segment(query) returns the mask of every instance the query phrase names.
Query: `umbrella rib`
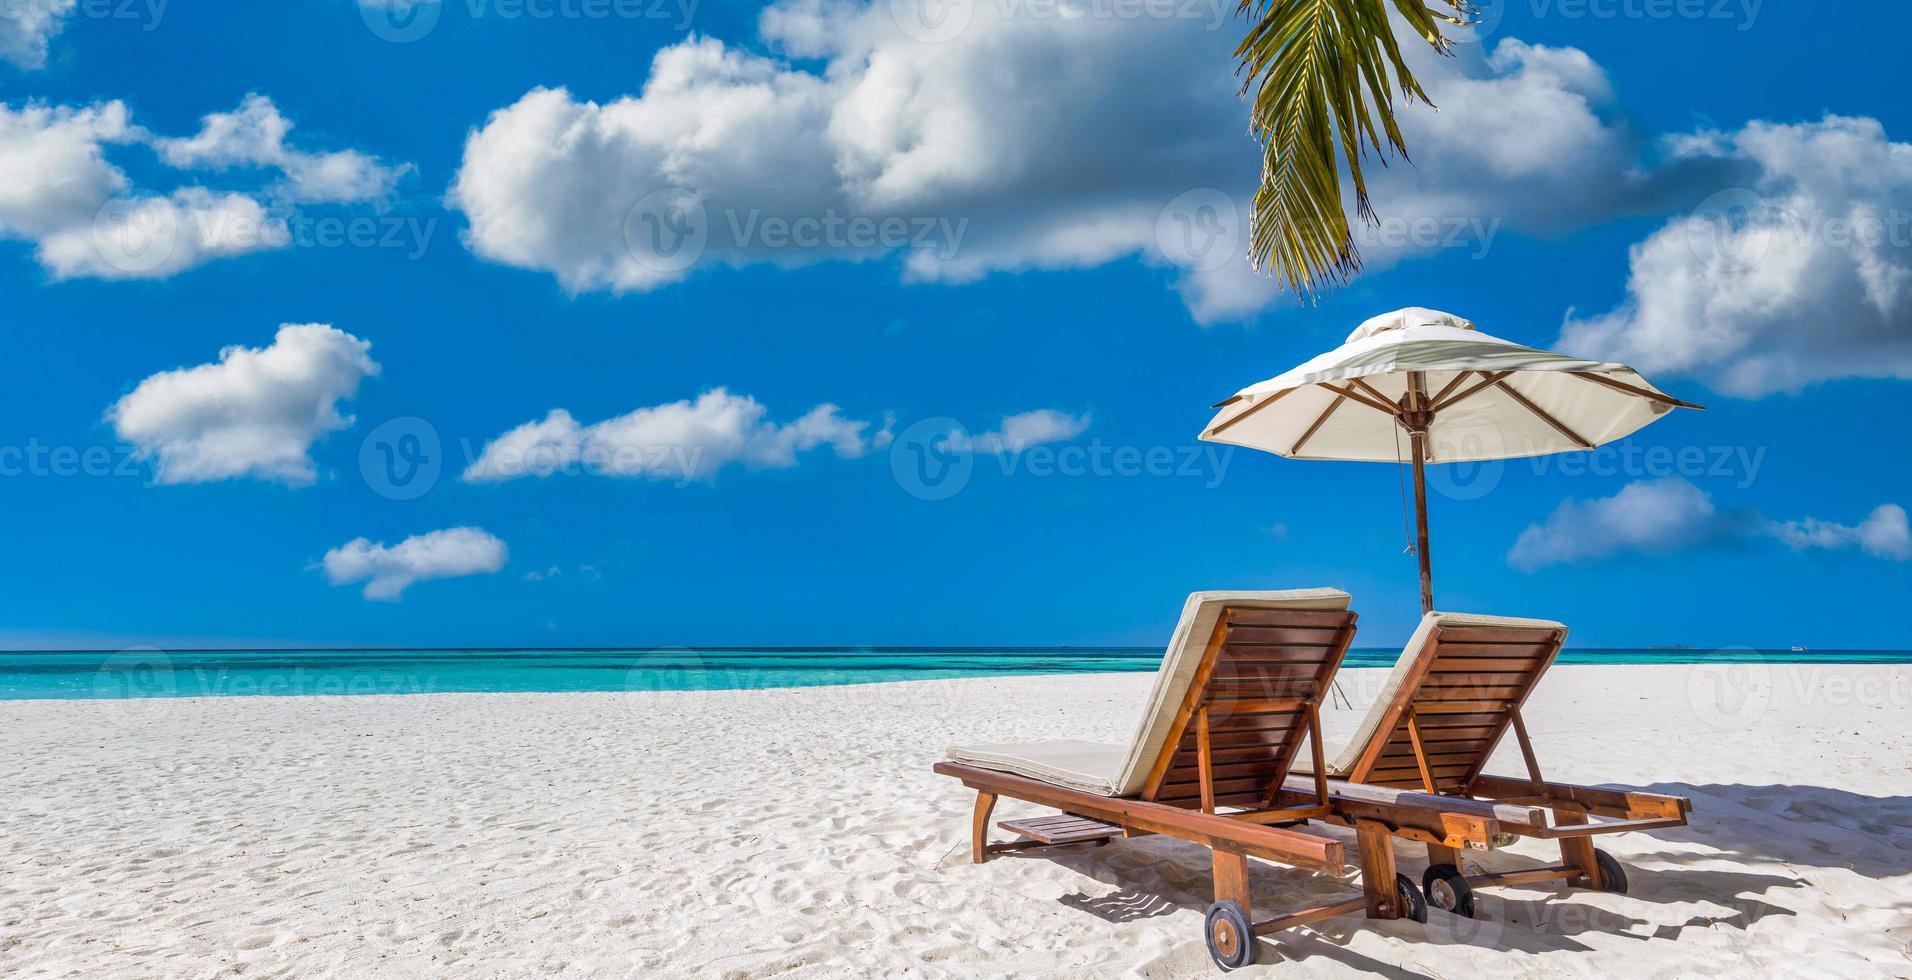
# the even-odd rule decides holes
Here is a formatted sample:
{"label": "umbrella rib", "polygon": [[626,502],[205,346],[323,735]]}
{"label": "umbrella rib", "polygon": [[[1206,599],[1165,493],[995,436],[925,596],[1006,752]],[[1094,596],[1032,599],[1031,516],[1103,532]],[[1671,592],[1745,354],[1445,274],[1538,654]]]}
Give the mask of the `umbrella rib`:
{"label": "umbrella rib", "polygon": [[1394,405],[1393,400],[1389,399],[1386,395],[1359,377],[1352,377],[1348,379],[1350,386],[1358,388],[1369,395],[1374,399],[1384,404]]}
{"label": "umbrella rib", "polygon": [[1550,425],[1561,434],[1584,449],[1590,450],[1595,448],[1593,444],[1582,437],[1513,388],[1510,384],[1503,379],[1494,381],[1496,385],[1512,397],[1515,401]]}
{"label": "umbrella rib", "polygon": [[1257,402],[1230,419],[1214,427],[1204,434],[1204,438],[1215,436],[1297,389],[1291,388],[1279,391],[1264,400]]}
{"label": "umbrella rib", "polygon": [[1293,445],[1288,453],[1290,457],[1297,456],[1302,448],[1316,433],[1328,419],[1348,398],[1344,395],[1338,395],[1321,414],[1307,429]]}
{"label": "umbrella rib", "polygon": [[1674,406],[1697,410],[1705,410],[1704,406],[1684,401],[1665,394],[1650,391],[1590,372],[1567,372],[1573,376],[1620,391],[1640,397]]}
{"label": "umbrella rib", "polygon": [[1437,404],[1474,372],[1470,370],[1464,370],[1459,373],[1432,398],[1430,404]]}
{"label": "umbrella rib", "polygon": [[1489,387],[1493,386],[1510,375],[1512,371],[1502,371],[1483,375],[1483,380],[1473,385],[1450,398],[1444,401],[1437,400],[1429,411],[1437,413]]}
{"label": "umbrella rib", "polygon": [[1348,388],[1339,386],[1326,382],[1320,382],[1319,387],[1337,394],[1393,417],[1398,416],[1399,409],[1383,400],[1378,401]]}

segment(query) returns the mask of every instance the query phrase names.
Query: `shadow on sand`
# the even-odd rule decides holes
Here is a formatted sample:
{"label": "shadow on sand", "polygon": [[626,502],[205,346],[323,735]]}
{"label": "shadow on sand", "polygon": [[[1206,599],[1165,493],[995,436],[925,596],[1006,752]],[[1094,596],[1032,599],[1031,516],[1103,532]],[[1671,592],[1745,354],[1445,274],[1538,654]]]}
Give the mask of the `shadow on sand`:
{"label": "shadow on sand", "polygon": [[[1643,790],[1692,798],[1694,809],[1689,827],[1619,836],[1602,845],[1618,854],[1630,880],[1625,902],[1701,907],[1705,911],[1677,920],[1643,918],[1614,911],[1612,899],[1584,900],[1586,893],[1555,884],[1482,888],[1476,895],[1476,917],[1469,919],[1432,909],[1427,925],[1406,921],[1372,921],[1353,914],[1258,939],[1257,963],[1302,962],[1318,957],[1382,976],[1406,978],[1421,975],[1349,950],[1352,935],[1367,930],[1415,942],[1544,953],[1588,950],[1576,937],[1592,933],[1629,937],[1643,943],[1678,939],[1686,929],[1747,928],[1764,917],[1796,914],[1765,899],[1776,891],[1809,888],[1816,872],[1847,872],[1878,880],[1912,873],[1912,863],[1900,843],[1912,835],[1912,797],[1871,797],[1823,787],[1791,785],[1748,786],[1662,783]],[[1060,903],[1117,924],[1192,910],[1198,922],[1213,898],[1208,850],[1173,838],[1153,836],[1120,841],[1108,848],[1061,847],[1003,854],[994,860],[1050,860],[1115,888],[1105,895],[1069,894]],[[1257,862],[1251,880],[1256,917],[1339,901],[1359,887],[1358,876],[1339,877]],[[1514,871],[1558,861],[1546,842],[1526,842],[1522,849],[1540,851],[1541,857],[1504,850],[1484,855],[1467,870]],[[1421,846],[1396,842],[1398,868],[1417,882],[1427,863]],[[1315,823],[1309,830],[1352,842],[1352,833]]]}

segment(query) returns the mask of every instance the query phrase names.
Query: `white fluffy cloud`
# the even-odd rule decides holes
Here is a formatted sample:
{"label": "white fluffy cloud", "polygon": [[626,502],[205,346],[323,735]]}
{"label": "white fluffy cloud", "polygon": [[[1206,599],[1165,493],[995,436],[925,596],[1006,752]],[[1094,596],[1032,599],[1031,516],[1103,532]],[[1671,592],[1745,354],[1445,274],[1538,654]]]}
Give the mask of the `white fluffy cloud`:
{"label": "white fluffy cloud", "polygon": [[1905,510],[1894,503],[1881,505],[1856,527],[1810,517],[1784,522],[1769,520],[1751,511],[1726,512],[1718,508],[1707,493],[1681,477],[1631,482],[1612,497],[1563,501],[1546,520],[1523,530],[1507,557],[1511,566],[1530,572],[1549,565],[1581,563],[1628,553],[1659,555],[1710,542],[1767,538],[1777,539],[1797,551],[1858,548],[1873,556],[1900,561],[1912,560],[1912,533]]}
{"label": "white fluffy cloud", "polygon": [[55,230],[39,239],[37,255],[42,265],[57,278],[141,279],[164,278],[216,258],[236,256],[270,247],[288,234],[284,220],[271,215],[258,200],[241,193],[215,193],[199,187],[187,187],[165,196],[138,196],[117,199],[100,208],[89,222]]}
{"label": "white fluffy cloud", "polygon": [[25,0],[7,4],[4,10],[0,10],[0,58],[22,69],[38,69],[45,66],[51,38],[63,30],[65,19],[76,5],[77,0]]}
{"label": "white fluffy cloud", "polygon": [[754,399],[719,388],[704,392],[698,398],[643,408],[587,426],[562,409],[553,410],[542,420],[525,423],[491,440],[461,477],[468,482],[496,482],[528,476],[576,474],[688,481],[713,479],[720,470],[734,463],[764,469],[796,466],[799,454],[827,445],[840,457],[855,458],[888,444],[888,429],[866,436],[870,423],[843,418],[836,405],[822,404],[789,424],[766,420],[767,408]]}
{"label": "white fluffy cloud", "polygon": [[135,446],[142,458],[156,460],[156,481],[165,485],[247,477],[304,486],[317,477],[308,451],[318,438],[351,425],[352,418],[341,413],[338,402],[355,395],[362,379],[377,374],[379,367],[369,356],[370,343],[324,324],[281,325],[272,344],[262,348],[226,347],[217,362],[162,372],[147,378],[107,410],[106,417],[119,438]]}
{"label": "white fluffy cloud", "polygon": [[998,429],[971,436],[957,433],[951,435],[939,448],[953,452],[1016,453],[1033,446],[1073,439],[1088,428],[1092,418],[1086,413],[1078,416],[1052,409],[1039,409],[1005,417]]}
{"label": "white fluffy cloud", "polygon": [[391,547],[362,537],[327,552],[320,563],[330,583],[336,586],[365,580],[363,595],[368,599],[388,601],[399,599],[407,588],[420,581],[498,572],[508,560],[508,549],[503,541],[478,527],[458,527],[412,536]]}
{"label": "white fluffy cloud", "polygon": [[220,169],[251,166],[276,168],[283,176],[282,193],[291,200],[308,203],[381,201],[391,196],[400,177],[411,169],[409,165],[387,166],[372,156],[353,150],[313,153],[288,147],[285,139],[292,126],[269,98],[255,93],[247,96],[235,111],[209,114],[202,119],[201,131],[191,137],[155,139],[154,145],[163,160],[173,167]]}
{"label": "white fluffy cloud", "polygon": [[[486,259],[553,273],[568,290],[645,290],[684,279],[700,267],[899,256],[910,280],[962,282],[1004,269],[1088,267],[1130,257],[1177,268],[1176,285],[1199,320],[1242,316],[1275,300],[1273,285],[1245,265],[1245,217],[1261,163],[1232,74],[1234,33],[1225,9],[1191,4],[1174,17],[1091,17],[1039,5],[959,4],[968,25],[952,37],[925,44],[918,1],[784,0],[762,13],[759,33],[776,53],[823,63],[814,70],[700,37],[660,50],[639,93],[601,104],[542,88],[495,112],[468,140],[450,198],[468,216],[467,245]],[[1371,263],[1489,238],[1507,223],[1550,228],[1629,192],[1630,143],[1605,117],[1606,77],[1583,53],[1509,41],[1488,56],[1470,48],[1457,58],[1419,57],[1440,114],[1414,107],[1404,116],[1421,168],[1377,168],[1377,204],[1389,222],[1363,239]]]}
{"label": "white fluffy cloud", "polygon": [[1912,529],[1905,510],[1896,504],[1884,504],[1874,509],[1866,519],[1856,526],[1842,525],[1813,518],[1770,525],[1770,532],[1796,550],[1839,550],[1855,546],[1874,556],[1899,561],[1912,560]]}
{"label": "white fluffy cloud", "polygon": [[1679,476],[1630,483],[1611,497],[1583,501],[1572,499],[1564,500],[1544,522],[1525,528],[1507,557],[1511,566],[1530,571],[1550,565],[1582,562],[1628,552],[1667,553],[1712,536],[1719,514],[1706,493]]}
{"label": "white fluffy cloud", "polygon": [[1678,157],[1739,163],[1751,171],[1746,184],[1713,194],[1692,213],[1672,220],[1630,250],[1627,295],[1620,307],[1603,315],[1567,319],[1560,344],[1579,353],[1627,362],[1643,370],[1695,373],[1726,394],[1753,397],[1843,377],[1912,378],[1912,172],[1912,144],[1891,142],[1876,119],[1834,117],[1790,126],[1756,121],[1732,133],[1703,133],[1671,144]]}
{"label": "white fluffy cloud", "polygon": [[[196,136],[180,139],[159,137],[134,124],[123,102],[110,101],[77,107],[28,102],[17,106],[0,105],[0,237],[32,242],[40,264],[56,278],[159,279],[216,259],[289,245],[288,208],[300,204],[384,201],[409,166],[390,166],[357,151],[314,153],[292,149],[284,143],[290,125],[268,98],[250,95],[236,112],[209,115]],[[261,190],[213,190],[193,181],[165,191],[134,187],[124,171],[108,159],[108,148],[131,143],[149,143],[166,163],[185,170],[219,171],[241,166],[274,168],[280,179]]]}

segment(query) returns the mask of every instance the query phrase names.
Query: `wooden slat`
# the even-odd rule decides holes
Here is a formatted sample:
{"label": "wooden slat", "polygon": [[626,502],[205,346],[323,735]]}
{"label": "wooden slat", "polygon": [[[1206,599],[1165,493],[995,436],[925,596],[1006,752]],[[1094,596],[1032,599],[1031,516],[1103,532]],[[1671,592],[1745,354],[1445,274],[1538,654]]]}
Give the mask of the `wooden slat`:
{"label": "wooden slat", "polygon": [[[1486,725],[1491,726],[1496,724],[1506,716],[1500,712],[1460,712],[1444,713],[1437,711],[1427,711],[1421,717],[1423,729],[1470,727]],[[1429,707],[1438,708],[1438,703]]]}
{"label": "wooden slat", "polygon": [[1505,658],[1535,663],[1544,658],[1549,645],[1545,642],[1520,641],[1495,643],[1469,643],[1451,642],[1442,644],[1439,660],[1492,658]]}
{"label": "wooden slat", "polygon": [[1300,713],[1291,711],[1280,713],[1252,714],[1219,716],[1210,723],[1213,733],[1235,733],[1247,731],[1273,731],[1288,732],[1293,730]]}
{"label": "wooden slat", "polygon": [[[1211,733],[1211,744],[1217,752],[1227,749],[1255,748],[1270,749],[1278,747],[1285,742],[1286,730],[1262,730],[1215,732]],[[1196,741],[1192,733],[1177,744],[1176,753],[1191,752],[1195,749]]]}
{"label": "wooden slat", "polygon": [[1221,680],[1244,678],[1255,678],[1298,679],[1311,680],[1320,676],[1323,664],[1319,661],[1306,663],[1289,661],[1277,662],[1231,660],[1225,659],[1216,666],[1214,679]]}
{"label": "wooden slat", "polygon": [[1441,630],[1443,651],[1456,644],[1548,644],[1554,631],[1550,628],[1520,627],[1442,626]]}
{"label": "wooden slat", "polygon": [[1222,621],[1228,625],[1231,635],[1239,628],[1251,629],[1257,627],[1321,628],[1337,630],[1344,624],[1349,614],[1340,610],[1264,609],[1257,608],[1231,607],[1224,611]]}
{"label": "wooden slat", "polygon": [[[1465,751],[1446,753],[1436,750],[1434,743],[1426,743],[1430,753],[1426,757],[1429,765],[1437,768],[1452,765],[1465,765],[1472,761],[1474,753]],[[1384,753],[1378,766],[1383,767],[1414,764],[1415,757],[1411,750],[1397,754],[1392,748]]]}
{"label": "wooden slat", "polygon": [[1109,838],[1121,832],[1121,826],[1086,818],[1063,814],[1063,815],[1003,821],[997,825],[1004,830],[1048,844],[1075,843]]}
{"label": "wooden slat", "polygon": [[[1212,746],[1211,762],[1217,765],[1227,765],[1246,762],[1263,762],[1272,761],[1279,746],[1264,744],[1251,744],[1236,746]],[[1168,772],[1174,772],[1180,763],[1180,757],[1178,752],[1178,761],[1172,764]]]}
{"label": "wooden slat", "polygon": [[1537,659],[1491,657],[1465,658],[1442,657],[1436,661],[1431,669],[1432,674],[1441,674],[1459,672],[1504,672],[1524,675],[1531,672],[1538,663]]}
{"label": "wooden slat", "polygon": [[1211,692],[1217,695],[1220,702],[1282,701],[1303,701],[1317,699],[1319,684],[1312,679],[1271,681],[1251,679],[1219,681],[1210,685]]}
{"label": "wooden slat", "polygon": [[1469,701],[1509,701],[1517,699],[1525,688],[1521,683],[1489,683],[1481,681],[1457,681],[1436,686],[1424,685],[1415,705],[1424,708],[1428,705],[1446,703],[1452,700]]}
{"label": "wooden slat", "polygon": [[1309,646],[1330,647],[1335,644],[1339,631],[1338,627],[1280,626],[1237,626],[1230,630],[1225,641],[1225,649],[1230,650],[1264,644],[1275,647],[1292,646]]}
{"label": "wooden slat", "polygon": [[[1267,780],[1255,777],[1247,777],[1228,780],[1217,779],[1214,783],[1215,796],[1217,800],[1225,796],[1236,795],[1244,793],[1257,794],[1265,787]],[[1165,801],[1188,795],[1201,796],[1201,785],[1198,779],[1186,782],[1165,782],[1163,790],[1157,799]]]}

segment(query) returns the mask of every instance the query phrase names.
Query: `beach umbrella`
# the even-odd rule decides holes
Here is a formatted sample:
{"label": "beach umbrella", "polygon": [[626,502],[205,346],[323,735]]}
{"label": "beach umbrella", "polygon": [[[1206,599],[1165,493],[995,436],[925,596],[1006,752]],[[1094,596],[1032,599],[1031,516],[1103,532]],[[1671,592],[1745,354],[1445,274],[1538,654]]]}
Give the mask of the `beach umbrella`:
{"label": "beach umbrella", "polygon": [[1626,436],[1677,408],[1702,408],[1662,392],[1630,367],[1526,347],[1476,331],[1474,323],[1449,313],[1412,307],[1370,318],[1353,331],[1344,344],[1274,378],[1248,386],[1222,402],[1200,439],[1261,450],[1296,459],[1411,463],[1423,611],[1433,609],[1425,476],[1425,464],[1471,462],[1588,450]]}

